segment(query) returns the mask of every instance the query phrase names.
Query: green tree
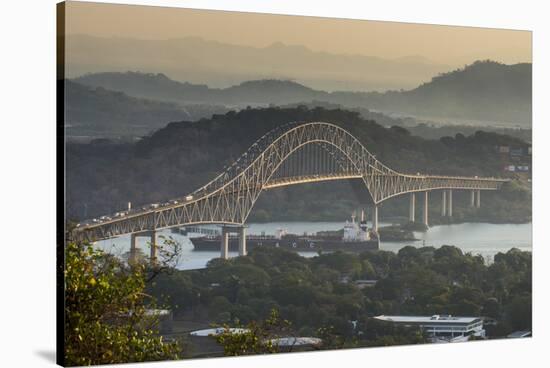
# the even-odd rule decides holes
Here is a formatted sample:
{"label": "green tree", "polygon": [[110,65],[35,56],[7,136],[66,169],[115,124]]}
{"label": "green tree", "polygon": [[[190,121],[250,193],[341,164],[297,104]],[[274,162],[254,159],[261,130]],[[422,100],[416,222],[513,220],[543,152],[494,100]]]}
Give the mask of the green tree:
{"label": "green tree", "polygon": [[226,324],[222,333],[216,336],[216,341],[224,347],[224,355],[229,356],[234,356],[256,354],[276,353],[281,351],[281,347],[277,345],[275,339],[282,337],[292,336],[290,329],[290,322],[279,317],[278,311],[274,309],[266,320],[258,323],[254,321],[245,326],[237,326],[242,330],[236,331],[231,329]]}
{"label": "green tree", "polygon": [[215,296],[211,301],[208,308],[208,313],[210,318],[215,321],[220,322],[226,322],[230,317],[230,313],[232,305],[226,297],[222,296]]}
{"label": "green tree", "polygon": [[179,346],[175,343],[165,344],[157,333],[158,317],[147,311],[154,306],[154,301],[144,293],[146,276],[144,266],[139,264],[130,267],[120,260],[99,250],[94,249],[91,245],[68,242],[65,253],[66,261],[64,273],[65,279],[65,363],[69,366],[136,362],[173,359],[178,359]]}
{"label": "green tree", "polygon": [[530,330],[532,327],[532,298],[530,294],[528,295],[515,296],[512,300],[509,306],[509,319],[511,327],[516,330]]}

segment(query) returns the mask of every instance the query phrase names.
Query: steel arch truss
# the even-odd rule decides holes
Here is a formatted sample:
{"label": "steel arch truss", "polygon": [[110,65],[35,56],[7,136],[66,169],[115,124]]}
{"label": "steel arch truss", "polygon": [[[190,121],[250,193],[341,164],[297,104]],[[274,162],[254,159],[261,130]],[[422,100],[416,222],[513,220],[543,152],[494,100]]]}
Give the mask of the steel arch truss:
{"label": "steel arch truss", "polygon": [[[506,179],[416,175],[402,174],[389,168],[380,162],[350,133],[334,124],[320,122],[304,123],[292,123],[276,128],[260,138],[232,165],[210,182],[176,204],[154,208],[116,219],[77,228],[75,232],[76,237],[92,240],[105,239],[129,233],[137,233],[183,225],[198,224],[216,224],[241,225],[245,222],[261,192],[273,188],[310,182],[356,178],[362,179],[369,193],[373,203],[378,204],[386,199],[406,193],[443,189],[498,190]],[[312,146],[320,147],[327,154],[328,160],[302,159],[298,155],[309,152],[307,148]],[[282,164],[298,156],[298,166],[294,167],[291,175],[277,174]]]}

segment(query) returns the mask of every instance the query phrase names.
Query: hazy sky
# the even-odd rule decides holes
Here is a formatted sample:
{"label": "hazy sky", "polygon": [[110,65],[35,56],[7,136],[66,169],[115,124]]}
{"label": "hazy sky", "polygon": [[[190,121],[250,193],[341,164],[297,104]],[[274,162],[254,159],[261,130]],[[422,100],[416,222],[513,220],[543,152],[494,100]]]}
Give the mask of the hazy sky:
{"label": "hazy sky", "polygon": [[160,7],[70,2],[67,8],[67,34],[84,34],[107,37],[126,37],[144,39],[168,39],[195,36],[227,43],[260,47],[264,47],[276,42],[308,46],[311,50],[335,53],[370,55],[385,58],[397,58],[407,56],[423,56],[435,62],[459,67],[478,59],[492,59],[506,63],[531,62],[531,32],[508,30],[442,26],[370,21],[337,19],[198,10]]}

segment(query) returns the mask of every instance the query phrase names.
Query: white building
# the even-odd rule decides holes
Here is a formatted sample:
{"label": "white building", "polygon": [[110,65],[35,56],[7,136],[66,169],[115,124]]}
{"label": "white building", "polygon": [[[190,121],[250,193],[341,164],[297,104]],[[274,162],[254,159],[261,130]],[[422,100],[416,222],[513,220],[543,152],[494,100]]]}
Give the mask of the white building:
{"label": "white building", "polygon": [[419,316],[390,316],[383,315],[374,317],[379,320],[389,322],[406,327],[417,327],[427,334],[431,342],[438,343],[467,341],[472,336],[481,337],[485,337],[485,331],[483,328],[483,319],[476,317],[458,317],[447,315]]}

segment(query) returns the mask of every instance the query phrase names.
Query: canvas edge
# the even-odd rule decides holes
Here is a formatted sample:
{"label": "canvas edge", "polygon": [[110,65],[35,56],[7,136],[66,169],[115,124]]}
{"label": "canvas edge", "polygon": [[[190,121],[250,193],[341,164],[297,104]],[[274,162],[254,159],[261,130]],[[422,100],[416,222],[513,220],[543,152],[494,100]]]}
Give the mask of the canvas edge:
{"label": "canvas edge", "polygon": [[66,2],[61,2],[56,4],[56,198],[56,314],[56,365],[65,366],[65,332],[64,328],[65,314],[64,270],[65,262],[65,228],[66,224],[65,217],[65,106],[64,101],[65,89],[64,85],[65,77],[65,52]]}

